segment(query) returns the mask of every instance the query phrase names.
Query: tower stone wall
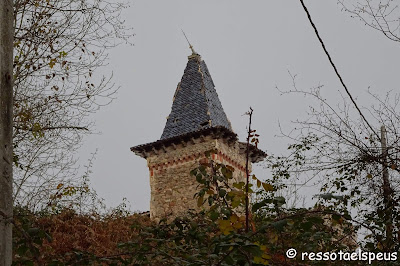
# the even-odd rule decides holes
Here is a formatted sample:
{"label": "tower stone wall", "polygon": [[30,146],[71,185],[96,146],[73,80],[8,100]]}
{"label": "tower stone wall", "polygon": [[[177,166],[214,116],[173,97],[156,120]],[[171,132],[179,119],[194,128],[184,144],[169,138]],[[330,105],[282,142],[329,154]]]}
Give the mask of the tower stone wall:
{"label": "tower stone wall", "polygon": [[235,169],[233,175],[233,179],[238,182],[245,181],[245,163],[246,161],[245,154],[241,153],[240,147],[238,141],[232,142],[222,138],[216,139],[211,136],[206,136],[176,145],[172,145],[151,154],[147,157],[147,161],[149,169],[151,192],[150,213],[150,217],[157,220],[165,217],[168,218],[175,217],[186,213],[188,209],[198,210],[197,201],[193,196],[198,190],[198,184],[193,176],[190,175],[190,171],[198,167],[201,160],[206,159],[205,152],[212,150],[218,151],[212,155],[213,161],[231,166]]}

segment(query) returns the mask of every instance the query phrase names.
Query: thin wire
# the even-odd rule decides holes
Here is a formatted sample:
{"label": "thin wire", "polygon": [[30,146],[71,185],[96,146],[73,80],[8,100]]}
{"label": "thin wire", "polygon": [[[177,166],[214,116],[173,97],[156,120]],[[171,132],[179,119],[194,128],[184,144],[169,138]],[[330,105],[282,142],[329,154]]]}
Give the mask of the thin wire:
{"label": "thin wire", "polygon": [[365,122],[372,131],[378,138],[380,141],[380,136],[378,135],[362,113],[360,109],[353,98],[344,82],[335,65],[330,55],[327,50],[323,41],[319,34],[319,33],[315,25],[312,20],[311,16],[306,6],[305,5],[303,0],[300,0],[301,3],[305,12],[306,12],[308,19],[312,26],[318,39],[321,44],[324,51],[328,58],[330,63],[334,69],[335,72],[346,92],[352,102],[358,111],[360,115]]}

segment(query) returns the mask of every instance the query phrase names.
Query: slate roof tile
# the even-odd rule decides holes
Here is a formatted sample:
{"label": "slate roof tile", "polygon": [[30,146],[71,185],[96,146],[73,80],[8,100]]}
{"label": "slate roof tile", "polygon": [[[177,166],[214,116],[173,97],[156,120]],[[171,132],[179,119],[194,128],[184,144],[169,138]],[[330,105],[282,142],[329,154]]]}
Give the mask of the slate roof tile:
{"label": "slate roof tile", "polygon": [[213,81],[206,65],[199,55],[191,55],[189,59],[180,83],[178,85],[174,97],[172,108],[161,137],[161,140],[182,135],[210,127],[221,126],[232,131],[231,125],[224,111],[215,88]]}

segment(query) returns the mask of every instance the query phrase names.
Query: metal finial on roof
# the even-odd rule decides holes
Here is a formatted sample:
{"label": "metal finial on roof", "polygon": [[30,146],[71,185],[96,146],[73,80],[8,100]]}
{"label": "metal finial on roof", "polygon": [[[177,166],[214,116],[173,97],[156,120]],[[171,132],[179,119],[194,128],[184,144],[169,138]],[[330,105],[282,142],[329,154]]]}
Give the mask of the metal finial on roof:
{"label": "metal finial on roof", "polygon": [[193,55],[197,55],[197,54],[194,49],[190,42],[189,41],[184,31],[181,29],[183,34],[187,41],[189,45],[190,50],[191,48],[192,54]]}

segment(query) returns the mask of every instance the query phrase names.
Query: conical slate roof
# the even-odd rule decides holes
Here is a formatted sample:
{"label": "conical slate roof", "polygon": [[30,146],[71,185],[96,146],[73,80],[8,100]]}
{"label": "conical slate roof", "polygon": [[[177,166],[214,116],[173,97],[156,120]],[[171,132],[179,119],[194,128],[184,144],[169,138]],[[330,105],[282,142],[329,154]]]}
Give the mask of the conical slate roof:
{"label": "conical slate roof", "polygon": [[232,132],[231,125],[224,111],[215,89],[213,81],[206,65],[199,55],[194,53],[190,56],[185,70],[180,83],[178,85],[174,95],[172,108],[161,137],[161,140],[179,136],[200,130],[213,127],[224,127]]}

